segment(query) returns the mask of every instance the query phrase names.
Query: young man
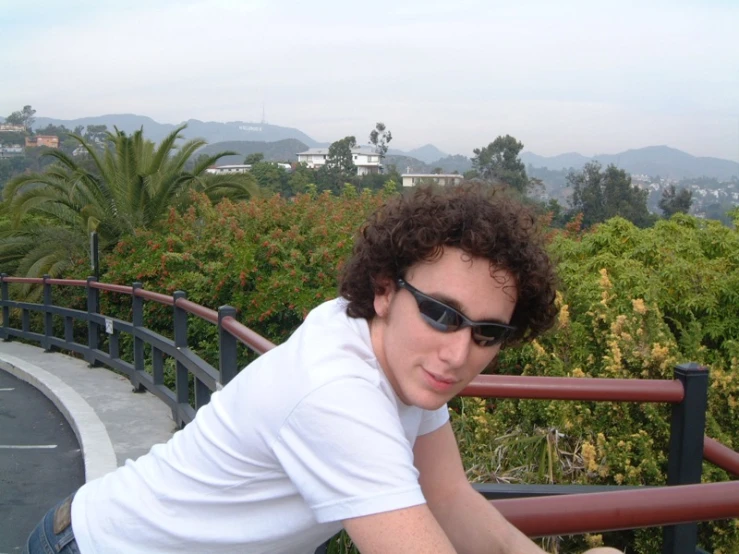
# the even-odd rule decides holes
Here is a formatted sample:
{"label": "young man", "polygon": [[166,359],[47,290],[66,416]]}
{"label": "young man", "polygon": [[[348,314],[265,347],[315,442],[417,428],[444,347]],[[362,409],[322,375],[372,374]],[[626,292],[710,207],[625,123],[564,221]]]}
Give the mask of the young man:
{"label": "young man", "polygon": [[288,341],[253,362],[199,411],[195,420],[166,444],[154,446],[150,453],[79,489],[71,504],[71,517],[65,517],[68,504],[50,512],[29,539],[29,551],[42,553],[41,541],[77,547],[82,554],[146,552],[308,553],[344,527],[362,553],[447,553],[456,552],[542,553],[540,549],[508,523],[467,481],[445,405],[494,360],[501,347],[533,338],[551,326],[555,316],[553,267],[535,233],[532,215],[512,201],[463,187],[436,193],[420,191],[407,198],[397,197],[376,213],[363,228],[341,278],[340,297],[315,308]]}

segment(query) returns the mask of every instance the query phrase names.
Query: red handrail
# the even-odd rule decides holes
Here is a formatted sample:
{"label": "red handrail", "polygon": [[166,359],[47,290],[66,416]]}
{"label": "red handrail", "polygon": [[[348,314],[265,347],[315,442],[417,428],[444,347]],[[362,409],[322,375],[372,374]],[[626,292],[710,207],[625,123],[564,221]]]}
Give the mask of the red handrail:
{"label": "red handrail", "polygon": [[704,459],[732,474],[739,477],[739,453],[734,451],[716,440],[706,436],[704,439]]}
{"label": "red handrail", "polygon": [[129,286],[113,284],[105,283],[94,281],[90,281],[89,286],[93,288],[110,292],[122,293],[123,294],[131,295],[133,291],[133,287]]}
{"label": "red handrail", "polygon": [[2,281],[9,283],[37,284],[43,284],[43,278],[14,277],[9,277],[7,276],[2,278]]}
{"label": "red handrail", "polygon": [[599,493],[565,495],[520,499],[496,500],[492,502],[505,518],[528,536],[564,535],[669,525],[699,521],[739,517],[739,481],[655,488]]}
{"label": "red handrail", "polygon": [[53,285],[61,285],[72,286],[83,287],[87,286],[87,280],[60,279],[56,279],[50,278],[45,281],[46,284]]}
{"label": "red handrail", "polygon": [[273,343],[237,321],[233,317],[227,316],[222,319],[221,323],[223,328],[229,332],[241,342],[256,352],[261,355],[275,347]]}
{"label": "red handrail", "polygon": [[138,289],[134,289],[133,294],[138,297],[156,302],[165,305],[172,306],[174,301],[173,296],[149,291],[139,288]]}
{"label": "red handrail", "polygon": [[191,314],[199,317],[204,320],[217,325],[218,323],[218,313],[214,310],[205,307],[183,298],[179,298],[175,303],[177,307],[182,309]]}
{"label": "red handrail", "polygon": [[678,403],[682,401],[684,394],[682,383],[676,380],[653,380],[547,377],[495,375],[480,375],[466,388],[462,391],[461,396],[563,400],[614,401],[641,402],[663,402]]}

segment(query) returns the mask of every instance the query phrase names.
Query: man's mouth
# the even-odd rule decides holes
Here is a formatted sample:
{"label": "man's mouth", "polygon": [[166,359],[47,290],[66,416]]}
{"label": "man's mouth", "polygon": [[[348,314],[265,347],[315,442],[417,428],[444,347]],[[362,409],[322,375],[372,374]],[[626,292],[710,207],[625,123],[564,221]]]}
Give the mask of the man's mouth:
{"label": "man's mouth", "polygon": [[424,374],[428,383],[430,384],[432,388],[438,391],[443,392],[448,390],[454,386],[458,382],[456,379],[443,377],[425,370],[424,369]]}

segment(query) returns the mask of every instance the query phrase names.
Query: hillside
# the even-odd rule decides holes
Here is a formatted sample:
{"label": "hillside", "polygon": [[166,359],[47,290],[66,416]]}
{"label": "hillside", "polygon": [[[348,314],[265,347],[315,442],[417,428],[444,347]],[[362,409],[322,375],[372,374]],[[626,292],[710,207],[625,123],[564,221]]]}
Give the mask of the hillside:
{"label": "hillside", "polygon": [[273,142],[255,141],[228,141],[211,144],[199,150],[197,154],[200,155],[205,154],[209,155],[225,151],[232,151],[240,153],[236,156],[227,156],[219,160],[218,165],[239,164],[243,163],[245,156],[255,153],[263,153],[266,161],[285,162],[292,162],[297,161],[297,153],[307,150],[309,148],[302,142],[295,139],[285,139]]}
{"label": "hillside", "polygon": [[[205,122],[194,119],[190,119],[186,122],[188,126],[182,133],[186,139],[201,138],[206,140],[209,144],[226,141],[260,141],[271,142],[287,139],[296,139],[311,147],[321,145],[298,129],[267,124],[238,121],[224,123],[220,122]],[[85,126],[105,124],[111,130],[115,127],[125,132],[130,133],[143,127],[146,138],[157,142],[163,139],[179,125],[159,123],[148,117],[132,114],[107,114],[105,115],[68,120],[42,117],[38,117],[33,127],[37,129],[43,128],[50,124],[58,126],[64,125],[67,129],[72,129],[79,125]]]}
{"label": "hillside", "polygon": [[419,148],[416,148],[405,153],[409,157],[415,158],[425,163],[430,164],[434,163],[435,161],[446,157],[447,155],[431,144],[427,144]]}

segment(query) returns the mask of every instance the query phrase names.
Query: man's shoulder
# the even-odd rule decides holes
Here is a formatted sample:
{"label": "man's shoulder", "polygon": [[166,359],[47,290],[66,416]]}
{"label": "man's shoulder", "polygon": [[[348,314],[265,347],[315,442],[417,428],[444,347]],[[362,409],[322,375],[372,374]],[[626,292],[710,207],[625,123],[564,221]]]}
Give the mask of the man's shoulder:
{"label": "man's shoulder", "polygon": [[258,390],[271,401],[284,405],[287,409],[314,391],[327,385],[339,382],[349,384],[363,379],[374,386],[380,386],[379,367],[372,348],[367,320],[350,318],[346,313],[346,300],[338,298],[322,304],[311,311],[304,321],[288,340],[258,358],[239,373],[232,387],[244,388],[238,396],[248,395],[258,403]]}

